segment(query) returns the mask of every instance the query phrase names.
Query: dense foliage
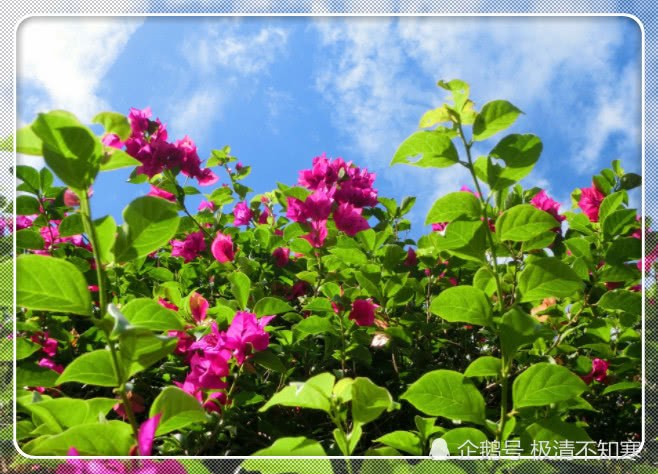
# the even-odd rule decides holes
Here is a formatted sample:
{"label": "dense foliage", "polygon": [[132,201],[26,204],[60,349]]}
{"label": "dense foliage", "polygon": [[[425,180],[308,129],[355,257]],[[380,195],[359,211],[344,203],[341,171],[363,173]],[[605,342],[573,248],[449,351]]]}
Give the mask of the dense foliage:
{"label": "dense foliage", "polygon": [[[15,200],[17,257],[17,438],[23,452],[35,455],[423,455],[434,454],[495,455],[598,455],[601,442],[621,442],[620,454],[630,454],[639,448],[641,425],[641,267],[654,264],[654,250],[642,261],[642,219],[628,205],[628,191],[642,184],[639,175],[625,172],[617,160],[572,194],[574,209],[566,212],[543,189],[524,189],[517,183],[530,174],[542,151],[542,141],[533,134],[497,135],[514,123],[522,111],[505,100],[495,100],[477,110],[463,81],[438,82],[450,95],[450,102],[424,114],[416,131],[400,145],[391,163],[429,168],[466,167],[473,182],[436,200],[426,218],[433,230],[416,241],[408,237],[414,196],[398,202],[378,195],[373,174],[349,161],[318,156],[293,185],[279,184],[273,191],[255,195],[241,182],[251,171],[234,158],[229,147],[213,151],[204,168],[190,137],[170,142],[165,126],[146,109],[124,115],[104,111],[93,120],[104,128],[100,137],[66,111],[43,113],[16,135],[17,152],[43,156],[47,168],[16,167],[19,194]],[[92,216],[95,176],[122,167],[135,167],[129,182],[151,184],[151,192],[128,203],[119,224],[110,216]],[[194,179],[206,194],[196,213],[187,208],[187,197],[203,192],[189,182]],[[476,159],[473,151],[491,143],[491,151]],[[223,184],[212,169],[224,169]]]}

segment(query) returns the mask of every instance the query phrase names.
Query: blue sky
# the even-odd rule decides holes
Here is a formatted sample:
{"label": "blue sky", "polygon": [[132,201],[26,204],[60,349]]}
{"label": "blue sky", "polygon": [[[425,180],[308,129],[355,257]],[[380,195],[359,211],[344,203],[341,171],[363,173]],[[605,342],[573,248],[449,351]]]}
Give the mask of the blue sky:
{"label": "blue sky", "polygon": [[[471,182],[463,169],[422,170],[403,166],[387,166],[401,140],[415,131],[422,112],[440,105],[447,94],[436,86],[437,80],[459,78],[471,83],[472,97],[478,107],[493,99],[508,99],[525,112],[510,131],[537,134],[544,142],[544,152],[532,175],[523,182],[528,186],[539,185],[568,208],[571,190],[589,185],[591,175],[619,157],[628,171],[641,172],[641,31],[634,21],[621,17],[249,17],[202,17],[30,18],[18,30],[18,124],[28,124],[39,111],[66,107],[87,122],[97,111],[110,110],[127,113],[130,107],[149,107],[167,125],[172,139],[188,135],[197,143],[202,160],[215,148],[230,145],[234,154],[253,170],[246,182],[257,193],[272,190],[278,182],[295,184],[298,170],[310,167],[312,158],[322,153],[350,160],[376,173],[380,196],[399,198],[415,194],[419,201],[411,216],[415,228],[423,225],[425,213],[437,197]],[[93,203],[95,215],[113,214],[117,218],[131,199],[146,192],[149,187],[123,184],[128,172],[116,171],[102,175],[96,185]],[[482,155],[497,143],[494,137],[475,150]],[[631,203],[640,207],[640,193],[634,192]],[[38,159],[19,157],[26,162],[38,164]]]}

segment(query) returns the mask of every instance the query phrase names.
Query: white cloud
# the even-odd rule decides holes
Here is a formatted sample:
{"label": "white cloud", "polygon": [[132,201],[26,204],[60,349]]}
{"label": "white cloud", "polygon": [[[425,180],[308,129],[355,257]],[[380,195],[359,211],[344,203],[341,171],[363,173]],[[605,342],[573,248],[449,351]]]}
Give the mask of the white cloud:
{"label": "white cloud", "polygon": [[199,89],[191,96],[186,96],[184,100],[173,102],[167,115],[174,118],[170,121],[171,129],[177,136],[188,132],[193,129],[196,135],[200,136],[204,136],[209,129],[211,122],[217,115],[225,99],[216,88],[210,88],[206,89]]}
{"label": "white cloud", "polygon": [[227,75],[237,73],[241,75],[259,74],[264,72],[280,55],[284,54],[288,35],[287,31],[282,28],[274,27],[264,27],[254,34],[241,34],[237,32],[238,27],[242,22],[230,19],[208,24],[203,33],[187,40],[184,49],[187,57],[191,64],[209,74],[221,67]]}
{"label": "white cloud", "polygon": [[17,66],[19,89],[22,85],[35,87],[39,91],[39,95],[28,97],[24,105],[34,109],[29,112],[36,112],[46,109],[63,108],[71,111],[84,121],[90,120],[94,114],[106,108],[109,104],[97,94],[99,86],[104,76],[123,50],[131,36],[143,22],[143,18],[115,17],[33,17],[21,24],[18,30],[18,57]]}

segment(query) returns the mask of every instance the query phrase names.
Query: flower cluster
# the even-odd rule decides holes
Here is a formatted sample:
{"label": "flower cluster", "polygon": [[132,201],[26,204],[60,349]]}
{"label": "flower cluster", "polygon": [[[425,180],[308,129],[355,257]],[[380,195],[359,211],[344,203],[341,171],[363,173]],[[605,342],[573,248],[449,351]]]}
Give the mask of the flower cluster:
{"label": "flower cluster", "polygon": [[[238,311],[234,317],[230,325],[226,331],[220,331],[216,322],[212,322],[210,332],[197,341],[188,346],[192,355],[189,358],[190,370],[183,383],[175,383],[182,389],[197,398],[208,411],[220,411],[220,405],[228,402],[226,393],[222,390],[227,387],[226,378],[230,373],[230,366],[231,362],[241,366],[252,352],[265,350],[269,344],[269,334],[263,329],[275,316],[264,316],[260,318],[250,312]],[[194,316],[196,303],[191,302],[191,307]],[[200,314],[204,312],[203,304],[199,309]]]}
{"label": "flower cluster", "polygon": [[599,211],[601,204],[605,197],[603,193],[597,189],[595,185],[593,185],[589,188],[581,188],[581,196],[578,205],[591,222],[598,222],[599,218]]}
{"label": "flower cluster", "polygon": [[128,117],[131,128],[131,135],[124,143],[116,134],[108,134],[104,136],[103,143],[108,146],[120,149],[124,147],[127,154],[133,157],[143,164],[136,169],[138,174],[146,174],[149,178],[166,170],[179,170],[186,176],[196,179],[201,186],[210,185],[218,182],[218,177],[208,168],[202,168],[196,146],[192,140],[187,136],[172,143],[168,142],[168,136],[165,124],[161,123],[157,118],[154,122],[150,120],[152,113],[149,106],[142,110],[131,108]]}
{"label": "flower cluster", "polygon": [[300,171],[298,183],[313,192],[303,201],[293,197],[288,197],[287,217],[293,221],[304,224],[310,229],[309,233],[303,236],[314,247],[322,247],[327,236],[327,222],[332,213],[336,227],[350,236],[370,227],[367,221],[362,215],[363,208],[377,205],[377,192],[373,187],[375,175],[339,158],[330,161],[324,154],[314,158],[312,169]]}

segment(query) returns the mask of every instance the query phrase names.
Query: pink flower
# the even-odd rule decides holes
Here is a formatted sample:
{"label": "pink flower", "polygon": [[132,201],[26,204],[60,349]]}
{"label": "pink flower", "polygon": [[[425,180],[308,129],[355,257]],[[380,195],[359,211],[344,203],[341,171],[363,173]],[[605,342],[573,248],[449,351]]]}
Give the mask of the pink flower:
{"label": "pink flower", "polygon": [[44,368],[47,368],[56,372],[60,374],[64,371],[64,367],[61,365],[57,364],[52,360],[48,358],[43,358],[39,360],[37,365]]}
{"label": "pink flower", "polygon": [[80,200],[77,194],[69,188],[67,188],[64,193],[63,197],[63,201],[66,206],[71,207],[75,207],[80,205]]}
{"label": "pink flower", "polygon": [[346,203],[341,203],[334,213],[334,220],[337,228],[350,236],[354,236],[359,232],[370,228],[370,227],[366,219],[362,217],[362,209],[354,207],[352,204]]}
{"label": "pink flower", "polygon": [[293,284],[290,290],[288,297],[289,301],[295,299],[306,294],[310,288],[310,286],[305,280],[300,280]]}
{"label": "pink flower", "polygon": [[190,296],[189,303],[193,319],[198,323],[200,323],[207,318],[207,312],[209,305],[208,301],[200,294],[194,291]]}
{"label": "pink flower", "polygon": [[413,248],[409,247],[407,251],[407,256],[404,263],[407,266],[416,266],[417,264],[417,256],[415,251]]}
{"label": "pink flower", "polygon": [[330,215],[333,202],[332,196],[333,192],[327,192],[323,190],[317,190],[307,197],[304,203],[304,207],[305,211],[304,215],[314,221],[320,221],[328,219],[329,215]]}
{"label": "pink flower", "polygon": [[114,148],[119,149],[123,148],[124,144],[118,135],[111,133],[104,135],[101,140],[104,145],[110,147]]}
{"label": "pink flower", "polygon": [[180,309],[175,304],[171,303],[164,299],[165,298],[160,297],[158,301],[159,304],[164,307],[170,309],[174,311],[178,311]]}
{"label": "pink flower", "polygon": [[468,186],[464,185],[460,188],[460,191],[465,192],[467,192],[473,194],[477,197],[479,198],[480,196],[480,194],[471,190]]}
{"label": "pink flower", "polygon": [[599,214],[599,210],[601,203],[606,196],[593,185],[591,186],[593,187],[581,189],[581,196],[578,205],[587,216],[591,222],[598,222]]}
{"label": "pink flower", "polygon": [[[128,397],[133,413],[141,413],[145,411],[144,400],[141,396],[133,392],[128,392]],[[127,417],[125,409],[123,402],[119,402],[113,406],[113,410],[121,417],[125,420]]]}
{"label": "pink flower", "polygon": [[272,254],[275,260],[276,265],[280,267],[287,265],[289,261],[290,249],[283,247],[279,247],[274,250]]}
{"label": "pink flower", "polygon": [[47,332],[38,332],[32,335],[30,338],[31,341],[42,346],[42,350],[47,356],[52,357],[56,355],[58,343],[56,339],[49,337],[49,333]]}
{"label": "pink flower", "polygon": [[594,380],[600,382],[604,382],[606,377],[609,364],[607,361],[598,358],[594,358],[592,362],[592,370],[588,375],[581,377],[588,385]]}
{"label": "pink flower", "polygon": [[205,186],[212,185],[218,182],[219,178],[210,168],[206,168],[199,171],[196,175],[197,180],[200,186]]}
{"label": "pink flower", "polygon": [[327,225],[326,219],[321,221],[312,221],[310,225],[311,229],[310,233],[300,236],[307,240],[314,248],[318,248],[322,247],[326,238],[328,234]]}
{"label": "pink flower", "polygon": [[170,337],[177,337],[178,339],[176,347],[173,353],[180,355],[187,355],[191,345],[196,342],[196,339],[185,331],[179,331],[171,330],[166,333]]}
{"label": "pink flower", "polygon": [[213,242],[211,246],[211,251],[215,259],[221,263],[225,263],[233,261],[235,256],[232,239],[230,235],[226,235],[218,232],[216,237]]}
{"label": "pink flower", "polygon": [[243,225],[248,226],[253,217],[253,214],[246,202],[242,201],[237,204],[234,208],[233,212],[234,218],[234,225],[239,226]]}
{"label": "pink flower", "polygon": [[286,216],[290,219],[295,222],[302,222],[306,221],[307,217],[306,213],[306,209],[303,202],[297,198],[289,197],[287,199],[288,206],[286,212]]}
{"label": "pink flower", "polygon": [[141,134],[148,131],[149,125],[149,120],[152,115],[151,108],[147,106],[145,109],[141,110],[135,108],[131,108],[128,115],[128,119],[130,123],[133,134]]}
{"label": "pink flower", "polygon": [[189,234],[184,241],[176,240],[171,240],[172,250],[171,255],[175,257],[183,257],[186,263],[195,259],[199,253],[207,249],[203,232],[197,231]]}
{"label": "pink flower", "polygon": [[231,349],[236,360],[239,364],[243,363],[247,355],[253,351],[261,351],[266,349],[269,344],[269,334],[263,330],[268,322],[272,320],[275,316],[264,316],[259,319],[254,314],[242,311],[238,311],[232,321],[226,333],[226,339],[224,347]]}
{"label": "pink flower", "polygon": [[433,223],[432,226],[432,230],[435,232],[439,232],[445,230],[448,224],[448,222],[442,222],[440,223]]}
{"label": "pink flower", "polygon": [[370,326],[374,324],[375,318],[375,313],[379,305],[373,303],[371,299],[358,299],[353,302],[351,311],[349,315],[349,319],[354,320],[357,325],[362,326]]}
{"label": "pink flower", "polygon": [[267,224],[268,222],[269,216],[270,218],[273,214],[269,207],[265,207],[263,211],[260,215],[258,219],[258,223],[261,224]]}
{"label": "pink flower", "polygon": [[153,442],[154,442],[156,430],[162,416],[162,414],[158,413],[141,424],[138,431],[137,437],[138,447],[138,451],[141,456],[150,456],[152,452]]}
{"label": "pink flower", "polygon": [[147,195],[150,196],[159,197],[167,200],[172,202],[176,202],[176,196],[173,194],[167,191],[152,185],[151,184],[151,189]]}
{"label": "pink flower", "polygon": [[209,212],[213,212],[217,209],[214,203],[210,201],[205,201],[205,200],[200,203],[200,204],[198,208],[198,212],[209,211]]}
{"label": "pink flower", "polygon": [[17,230],[19,230],[31,227],[32,224],[34,220],[37,216],[35,215],[33,216],[16,216],[16,226]]}
{"label": "pink flower", "polygon": [[560,203],[552,199],[546,194],[545,190],[542,190],[532,198],[530,202],[533,206],[550,214],[559,222],[563,221],[567,218],[563,215],[560,215],[559,212]]}

